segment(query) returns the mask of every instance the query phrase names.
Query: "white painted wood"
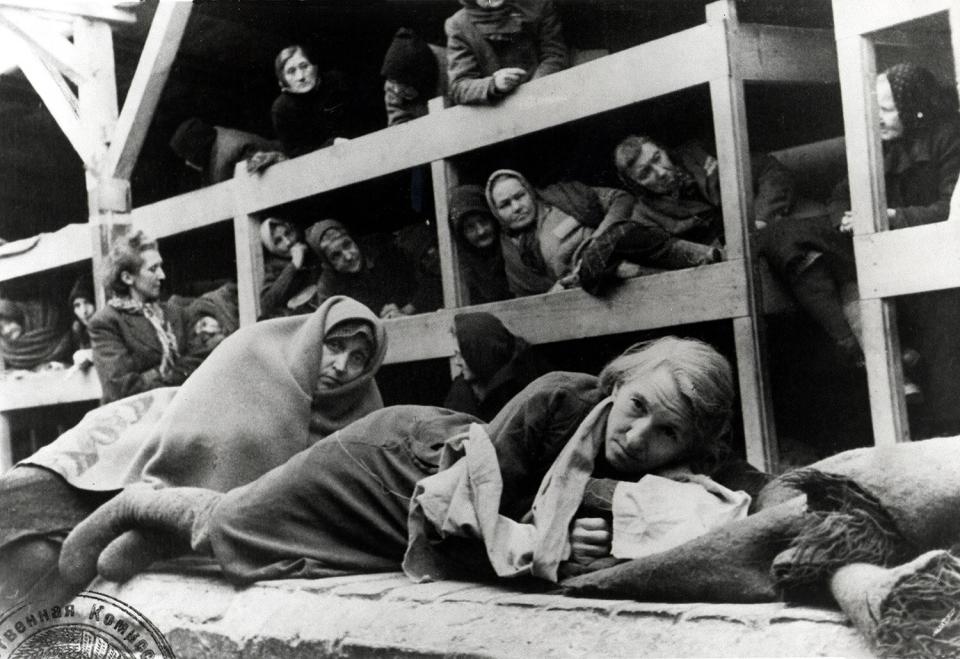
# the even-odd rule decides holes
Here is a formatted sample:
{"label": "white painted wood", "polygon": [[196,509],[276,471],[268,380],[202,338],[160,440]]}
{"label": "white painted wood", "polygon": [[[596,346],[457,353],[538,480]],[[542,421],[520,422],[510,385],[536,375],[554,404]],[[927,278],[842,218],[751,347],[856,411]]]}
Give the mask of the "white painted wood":
{"label": "white painted wood", "polygon": [[794,82],[835,82],[838,78],[834,35],[831,30],[748,24],[738,24],[731,34],[731,63],[740,79],[751,81]]}
{"label": "white painted wood", "polygon": [[0,413],[0,475],[2,475],[13,466],[12,428],[9,416],[4,413]]}
{"label": "white painted wood", "polygon": [[858,266],[859,289],[861,298],[883,298],[949,288],[960,287],[960,221],[951,220],[922,226],[857,236],[854,240]]}
{"label": "white painted wood", "polygon": [[[438,237],[438,247],[441,265],[441,279],[445,308],[463,307],[467,302],[460,269],[457,241],[453,237],[449,221],[449,191],[458,184],[457,176],[450,162],[441,160],[431,163],[431,176],[435,210],[435,220]],[[438,97],[430,100],[428,107],[430,113],[441,112],[444,107],[442,98]]]}
{"label": "white painted wood", "polygon": [[[164,237],[227,220],[235,216],[236,195],[242,194],[244,190],[236,187],[232,179],[188,193],[136,208],[131,211],[130,220],[135,227],[143,229],[158,237]],[[256,205],[252,201],[247,206]]]}
{"label": "white painted wood", "polygon": [[838,40],[844,38],[863,35],[897,25],[918,18],[949,9],[953,0],[833,0],[833,10],[835,31]]}
{"label": "white painted wood", "polygon": [[79,16],[94,20],[101,20],[116,23],[136,23],[136,16],[129,12],[112,7],[111,3],[95,0],[0,0],[0,7],[30,10],[36,10],[41,8],[45,11],[60,14],[69,17]]}
{"label": "white painted wood", "polygon": [[89,161],[94,166],[87,169],[87,184],[88,192],[96,188],[107,149],[114,136],[118,115],[118,105],[114,63],[112,31],[106,23],[79,18],[74,20],[74,43],[84,58],[84,66],[89,75],[78,88],[79,110],[80,123],[90,149]]}
{"label": "white painted wood", "polygon": [[90,259],[91,255],[89,235],[91,230],[87,224],[69,224],[55,232],[40,234],[38,243],[31,250],[19,255],[0,258],[0,281],[5,281],[19,277],[57,268]]}
{"label": "white painted wood", "polygon": [[78,50],[66,37],[52,30],[47,22],[38,19],[29,13],[15,10],[0,10],[0,25],[15,33],[33,48],[34,52],[51,64],[60,72],[76,84],[82,82],[87,77],[82,66],[82,59]]}
{"label": "white painted wood", "polygon": [[0,412],[4,412],[60,404],[99,400],[102,394],[100,382],[95,370],[91,369],[85,372],[73,371],[69,373],[65,371],[38,373],[32,373],[22,379],[0,381]]}
{"label": "white painted wood", "polygon": [[742,416],[747,460],[760,469],[771,472],[776,471],[778,456],[775,425],[768,373],[765,361],[765,344],[762,320],[759,271],[755,266],[755,251],[753,236],[753,193],[743,80],[738,77],[732,42],[736,39],[737,21],[736,6],[733,0],[725,0],[707,5],[707,20],[722,28],[728,37],[727,45],[714,55],[728,62],[729,74],[710,80],[710,88],[727,254],[742,269],[730,275],[742,282],[745,313],[734,317],[733,324]]}
{"label": "white painted wood", "polygon": [[[864,236],[886,229],[888,225],[882,155],[878,128],[875,92],[876,70],[874,50],[867,38],[854,36],[838,39],[837,44],[841,91],[844,110],[845,138],[855,236]],[[903,381],[896,319],[892,301],[865,300],[861,289],[860,313],[862,321],[861,343],[865,354],[875,443],[882,444],[907,439],[909,426],[902,394]],[[862,241],[854,241],[859,273],[861,260],[868,262],[856,250]]]}
{"label": "white painted wood", "polygon": [[163,1],[159,2],[116,126],[106,159],[101,169],[104,174],[118,178],[129,179],[151,123],[153,114],[171,69],[192,9],[192,1]]}
{"label": "white painted wood", "polygon": [[[239,212],[233,219],[234,238],[237,274],[239,321],[241,326],[255,323],[261,312],[260,305],[260,292],[264,279],[264,266],[263,249],[260,238],[258,217]],[[252,175],[246,171],[245,163],[241,162],[236,165],[234,172],[234,180],[241,182]]]}

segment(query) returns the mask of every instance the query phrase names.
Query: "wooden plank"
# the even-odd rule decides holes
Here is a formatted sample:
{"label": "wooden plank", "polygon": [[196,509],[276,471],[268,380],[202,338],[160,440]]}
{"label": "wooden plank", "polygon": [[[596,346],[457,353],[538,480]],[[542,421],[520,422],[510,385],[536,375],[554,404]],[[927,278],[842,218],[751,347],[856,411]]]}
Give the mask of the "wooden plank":
{"label": "wooden plank", "polygon": [[591,296],[580,289],[574,289],[457,309],[446,309],[422,315],[388,321],[391,342],[387,358],[390,363],[449,357],[453,354],[452,316],[465,310],[491,312],[530,343],[546,343],[732,318],[747,315],[746,296],[743,283],[743,263],[728,261],[718,264],[639,277],[627,281],[609,296],[601,298]]}
{"label": "wooden plank", "polygon": [[77,402],[99,400],[102,394],[99,378],[94,370],[90,369],[86,372],[72,372],[68,375],[66,371],[38,373],[32,373],[22,379],[15,380],[11,379],[0,381],[0,412]]}
{"label": "wooden plank", "polygon": [[230,219],[236,215],[234,208],[236,204],[235,194],[242,192],[236,188],[232,179],[188,193],[133,209],[130,215],[130,220],[134,227],[144,230],[157,237],[165,237]]}
{"label": "wooden plank", "polygon": [[[435,219],[438,236],[438,246],[441,268],[441,280],[445,307],[450,308],[460,307],[468,302],[461,275],[457,242],[452,235],[449,220],[449,191],[458,184],[457,174],[449,161],[441,161],[431,162],[431,177],[435,208]],[[430,100],[428,107],[431,114],[443,110],[443,99],[438,97]]]}
{"label": "wooden plank", "polygon": [[898,230],[855,236],[854,240],[858,269],[859,290],[861,298],[884,298],[955,287],[960,287],[960,218],[954,220]]}
{"label": "wooden plank", "polygon": [[[844,117],[847,158],[855,237],[887,229],[885,186],[875,98],[876,68],[873,47],[867,38],[856,36],[838,40],[837,44]],[[865,355],[875,442],[881,444],[902,440],[907,437],[909,427],[902,395],[903,383],[896,318],[892,303],[881,300],[865,300],[861,289],[860,309],[862,321],[861,342]],[[856,253],[859,271],[860,255]]]}
{"label": "wooden plank", "polygon": [[90,230],[88,224],[69,224],[55,232],[40,234],[38,243],[30,250],[21,254],[0,258],[0,281],[5,281],[91,259]]}
{"label": "wooden plank", "polygon": [[36,11],[41,9],[46,12],[60,13],[69,16],[79,16],[91,19],[119,23],[136,23],[136,15],[113,7],[109,3],[91,0],[42,0],[42,6],[35,0],[0,0],[0,7]]}
{"label": "wooden plank", "polygon": [[88,191],[96,188],[106,152],[115,132],[118,115],[118,105],[114,63],[112,32],[106,23],[77,17],[74,22],[74,42],[85,60],[85,66],[88,76],[78,88],[79,110],[80,123],[90,150],[89,162],[93,163],[93,167],[87,170]]}
{"label": "wooden plank", "polygon": [[65,36],[52,29],[48,22],[39,20],[27,12],[3,9],[0,13],[0,24],[20,37],[23,41],[31,46],[35,53],[52,65],[55,69],[78,84],[88,76],[82,66],[82,59],[78,50]]}
{"label": "wooden plank", "polygon": [[737,76],[733,48],[737,26],[736,5],[732,0],[707,5],[707,20],[721,27],[728,36],[726,46],[713,54],[729,63],[729,73],[710,81],[711,102],[715,135],[727,255],[743,268],[733,276],[742,279],[745,313],[734,319],[734,333],[741,406],[747,458],[754,466],[766,471],[775,471],[778,460],[775,425],[768,373],[765,361],[765,342],[761,309],[759,270],[755,266],[753,193],[743,80]]}
{"label": "wooden plank", "polygon": [[861,35],[891,27],[911,20],[949,9],[953,0],[833,0],[833,11],[835,31],[838,40],[845,38]]}
{"label": "wooden plank", "polygon": [[260,239],[259,229],[260,221],[254,216],[242,214],[235,217],[233,221],[237,276],[239,315],[240,326],[254,324],[261,313],[259,293],[262,287],[264,278],[264,269],[263,248]]}
{"label": "wooden plank", "polygon": [[838,77],[834,36],[831,30],[748,24],[740,24],[732,33],[731,46],[734,66],[738,76],[748,81],[797,82],[836,82]]}
{"label": "wooden plank", "polygon": [[[495,106],[455,107],[403,124],[362,136],[273,166],[258,179],[250,182],[252,194],[245,196],[256,203],[240,210],[251,212],[438,160],[706,82],[725,72],[725,66],[714,55],[724,37],[722,30],[702,25],[524,84],[514,94]],[[662,65],[668,57],[673,66]]]}
{"label": "wooden plank", "polygon": [[118,120],[102,171],[106,175],[124,179],[130,178],[176,55],[192,9],[192,1],[180,2],[159,2]]}
{"label": "wooden plank", "polygon": [[0,413],[0,476],[13,466],[12,429],[8,414]]}

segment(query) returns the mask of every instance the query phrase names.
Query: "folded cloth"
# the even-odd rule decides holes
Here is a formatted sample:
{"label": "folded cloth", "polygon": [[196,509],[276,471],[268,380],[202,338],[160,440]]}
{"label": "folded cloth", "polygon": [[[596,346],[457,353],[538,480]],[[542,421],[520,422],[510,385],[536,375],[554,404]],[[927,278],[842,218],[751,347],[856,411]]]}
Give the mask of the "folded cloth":
{"label": "folded cloth", "polygon": [[746,517],[752,498],[744,492],[735,492],[700,474],[691,474],[669,478],[648,474],[635,483],[622,482],[617,485],[613,498],[613,527],[612,554],[615,558],[632,559],[668,550],[723,525]]}

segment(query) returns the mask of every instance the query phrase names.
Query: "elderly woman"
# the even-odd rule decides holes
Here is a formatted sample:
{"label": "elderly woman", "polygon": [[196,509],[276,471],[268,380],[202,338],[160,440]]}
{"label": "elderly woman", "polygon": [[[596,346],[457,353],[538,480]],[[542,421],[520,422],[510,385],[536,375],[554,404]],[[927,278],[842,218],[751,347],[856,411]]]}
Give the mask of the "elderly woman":
{"label": "elderly woman", "polygon": [[495,315],[485,312],[458,313],[454,318],[454,332],[457,342],[455,361],[461,372],[454,380],[443,404],[446,408],[471,414],[485,421],[489,421],[518,393],[529,383],[550,370],[542,359],[538,358],[526,341],[512,334]]}
{"label": "elderly woman", "polygon": [[[181,389],[167,388],[124,399],[89,413],[80,424],[0,478],[0,567],[0,596],[16,600],[56,562],[62,540],[69,530],[120,489],[136,483],[148,483],[150,487],[195,486],[223,492],[249,482],[335,431],[383,406],[374,378],[386,351],[386,334],[380,321],[370,310],[350,298],[334,297],[313,314],[265,321],[241,329],[225,339]],[[47,579],[34,587],[40,592],[60,592],[64,586],[55,570]]]}
{"label": "elderly woman", "polygon": [[510,290],[519,297],[577,285],[592,293],[598,293],[607,282],[625,273],[617,268],[626,259],[636,264],[656,266],[670,260],[670,256],[680,248],[696,255],[685,265],[696,265],[716,262],[721,256],[716,249],[675,238],[659,227],[637,223],[633,218],[634,201],[631,195],[620,189],[588,186],[577,182],[557,183],[540,190],[535,189],[523,175],[515,171],[504,169],[490,175],[485,189],[488,205],[501,224],[501,246]]}
{"label": "elderly woman", "polygon": [[349,108],[351,101],[345,77],[338,71],[320,72],[312,55],[302,45],[291,45],[280,51],[275,60],[275,72],[282,92],[273,103],[271,113],[274,128],[288,157],[293,157],[328,146],[353,135],[351,124],[352,118]]}
{"label": "elderly woman", "polygon": [[[879,130],[883,148],[888,223],[892,230],[943,221],[948,217],[951,196],[960,174],[960,130],[954,105],[931,72],[914,64],[900,63],[879,74],[876,81]],[[849,364],[862,367],[863,357],[859,340],[841,302],[841,289],[856,280],[851,233],[852,229],[848,186],[846,180],[837,187],[827,216],[791,219],[771,226],[765,250],[772,268],[787,282],[802,307],[824,330],[837,347],[838,354]],[[960,433],[960,352],[954,330],[960,320],[960,298],[956,291],[937,291],[898,300],[901,344],[918,350],[922,360],[917,378],[925,400],[916,410],[921,415],[910,420],[914,431],[924,435]]]}
{"label": "elderly woman", "polygon": [[[535,381],[512,400],[487,427],[468,415],[433,407],[397,406],[376,412],[301,453],[247,486],[222,494],[202,489],[130,490],[79,526],[69,539],[60,566],[80,585],[100,572],[113,579],[130,577],[129,566],[145,563],[127,550],[134,538],[159,531],[171,538],[170,550],[212,552],[232,582],[395,570],[402,566],[411,576],[440,578],[456,572],[471,578],[528,574],[556,580],[558,565],[566,559],[587,563],[610,555],[610,502],[621,483],[683,465],[708,472],[725,452],[734,396],[731,366],[710,346],[698,341],[669,337],[636,346],[610,363],[599,376],[554,372]],[[503,539],[494,529],[514,529],[518,535]]]}
{"label": "elderly woman", "polygon": [[264,251],[264,280],[260,291],[261,319],[310,312],[310,308],[307,304],[312,296],[319,273],[319,265],[314,255],[306,244],[298,227],[288,220],[268,216],[260,225],[260,236]]}

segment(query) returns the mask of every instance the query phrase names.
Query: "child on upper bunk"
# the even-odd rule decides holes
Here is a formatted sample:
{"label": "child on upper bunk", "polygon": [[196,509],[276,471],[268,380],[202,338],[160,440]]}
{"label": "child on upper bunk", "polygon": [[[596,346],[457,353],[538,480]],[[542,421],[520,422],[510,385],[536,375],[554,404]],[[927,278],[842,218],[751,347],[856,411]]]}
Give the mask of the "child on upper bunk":
{"label": "child on upper bunk", "polygon": [[578,182],[561,182],[536,190],[523,175],[513,170],[501,169],[491,174],[486,184],[486,197],[490,209],[501,225],[500,242],[509,289],[518,297],[578,286],[591,293],[599,293],[612,281],[639,274],[639,266],[670,267],[692,266],[716,262],[723,256],[718,249],[676,238],[658,226],[637,222],[633,212],[634,198],[621,189],[588,186]]}
{"label": "child on upper bunk", "polygon": [[174,153],[183,160],[185,164],[201,173],[205,184],[212,184],[233,178],[236,164],[246,160],[248,173],[259,173],[271,165],[285,158],[278,143],[255,134],[231,128],[210,125],[198,118],[193,117],[186,120],[179,125],[171,139],[170,146]]}
{"label": "child on upper bunk", "polygon": [[520,84],[567,68],[569,57],[560,22],[551,0],[459,0],[463,7],[445,22],[447,41],[447,67],[451,101],[456,104],[492,104],[513,92]]}
{"label": "child on upper bunk", "polygon": [[311,308],[308,304],[315,293],[320,270],[318,259],[303,240],[299,227],[289,220],[276,217],[266,217],[260,225],[260,236],[264,251],[264,279],[260,293],[260,319],[307,313]]}
{"label": "child on upper bunk", "polygon": [[370,236],[361,247],[343,223],[333,219],[326,219],[315,223],[306,231],[306,242],[321,262],[321,272],[312,304],[319,305],[333,295],[346,295],[366,305],[381,318],[395,318],[420,312],[412,303],[416,290],[416,282],[414,268],[392,241]]}
{"label": "child on upper bunk", "polygon": [[87,274],[78,278],[71,289],[68,300],[74,317],[70,330],[71,353],[74,366],[84,371],[93,365],[92,348],[88,329],[90,320],[95,312],[95,298],[91,279]]}
{"label": "child on upper bunk", "polygon": [[[717,160],[697,141],[686,142],[676,149],[669,150],[648,136],[630,135],[616,147],[614,156],[617,172],[627,189],[635,195],[638,220],[658,225],[672,235],[699,243],[721,245],[724,240],[718,166]],[[762,227],[788,214],[794,202],[795,184],[792,173],[771,155],[751,154],[755,220],[757,227]]]}
{"label": "child on upper bunk", "polygon": [[118,238],[112,245],[104,264],[103,284],[111,296],[106,306],[95,313],[89,324],[94,363],[102,386],[102,402],[107,403],[137,393],[161,387],[181,385],[200,364],[209,351],[189,344],[191,328],[185,310],[177,304],[160,301],[162,284],[166,277],[157,243],[139,230]]}
{"label": "child on upper bunk", "polygon": [[275,72],[282,92],[273,103],[271,113],[274,128],[283,146],[284,153],[289,157],[294,157],[344,141],[355,134],[352,126],[351,99],[346,77],[338,71],[331,70],[320,72],[313,56],[303,45],[291,45],[280,51],[275,60]]}
{"label": "child on upper bunk", "polygon": [[402,27],[396,33],[384,57],[380,74],[385,78],[384,89],[384,101],[387,117],[388,127],[404,123],[427,114],[427,101],[438,96],[445,96],[447,92],[446,57],[446,48],[427,43],[410,28]]}
{"label": "child on upper bunk", "polygon": [[61,322],[62,316],[56,307],[42,300],[16,301],[8,299],[0,299],[0,355],[4,371],[34,371],[64,368],[64,364],[70,360],[71,348],[70,334]]}
{"label": "child on upper bunk", "polygon": [[449,195],[449,219],[452,231],[459,246],[458,253],[460,269],[467,289],[470,304],[478,304],[513,298],[508,284],[500,242],[499,222],[487,203],[484,190],[480,185],[466,184],[451,188]]}
{"label": "child on upper bunk", "polygon": [[[947,220],[951,197],[960,174],[960,132],[954,95],[943,88],[929,70],[909,63],[896,64],[876,77],[879,134],[882,142],[888,223],[892,230]],[[765,254],[774,272],[781,276],[793,292],[802,308],[827,332],[844,362],[856,367],[863,367],[856,305],[844,306],[841,293],[856,281],[848,181],[842,181],[835,191],[827,215],[778,223],[771,227],[764,245]],[[955,328],[960,326],[960,291],[953,289],[906,296],[897,299],[901,345],[919,352],[919,364],[915,372],[916,386],[910,381],[904,392],[911,407],[911,429],[915,437],[960,433],[960,345],[957,341]],[[910,358],[905,360],[907,367],[917,360],[915,354]]]}

